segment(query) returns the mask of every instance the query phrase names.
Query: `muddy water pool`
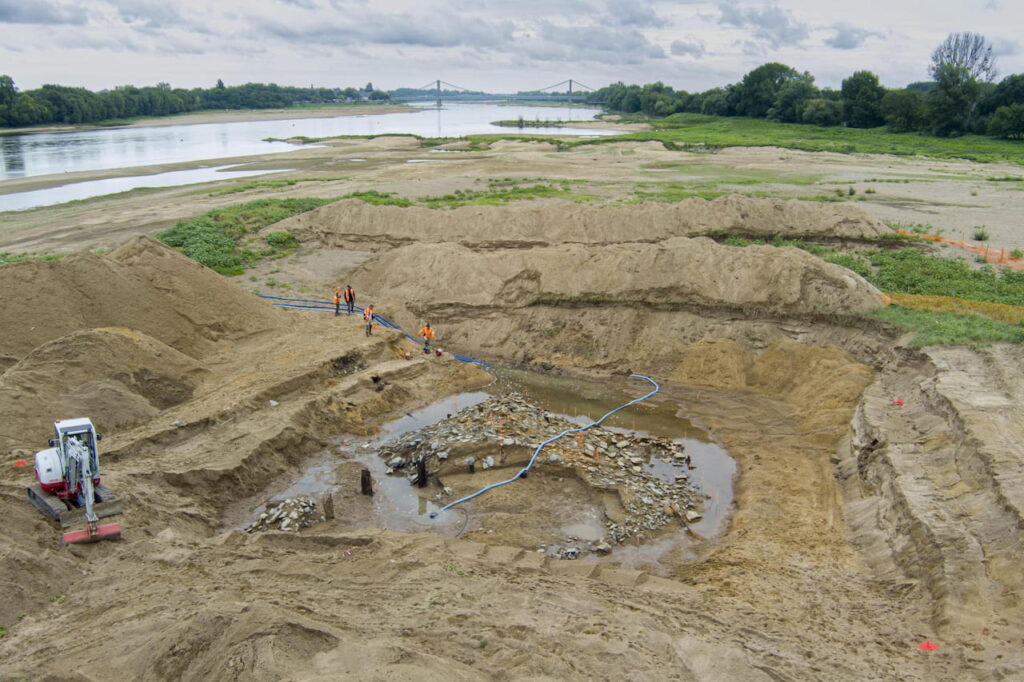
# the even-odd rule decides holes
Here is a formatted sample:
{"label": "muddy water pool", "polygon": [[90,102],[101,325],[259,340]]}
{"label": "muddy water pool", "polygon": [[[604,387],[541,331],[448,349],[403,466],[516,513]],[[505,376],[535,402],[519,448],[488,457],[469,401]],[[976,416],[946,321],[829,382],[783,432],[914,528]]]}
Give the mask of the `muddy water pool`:
{"label": "muddy water pool", "polygon": [[[259,501],[271,502],[291,497],[333,494],[339,523],[347,528],[374,527],[406,532],[428,532],[515,544],[556,556],[567,548],[592,546],[606,536],[604,511],[590,502],[585,485],[568,477],[530,476],[431,518],[431,513],[458,496],[440,497],[436,484],[418,490],[405,475],[389,475],[386,461],[377,454],[381,447],[406,434],[437,423],[492,396],[516,392],[537,407],[582,425],[592,422],[614,408],[649,391],[647,382],[620,376],[599,380],[505,368],[494,368],[495,382],[479,391],[452,395],[414,411],[398,414],[371,437],[338,436],[330,439],[331,447],[308,460],[302,472],[279,487],[265,491]],[[667,557],[686,558],[700,546],[702,539],[712,539],[725,529],[732,504],[736,462],[698,426],[685,417],[681,404],[662,393],[612,416],[604,425],[619,433],[662,437],[681,444],[690,460],[688,467],[654,458],[644,464],[648,472],[667,482],[685,472],[692,486],[706,495],[701,518],[689,524],[690,533],[682,524],[654,533],[643,541],[616,545],[608,559],[630,567],[656,569]],[[513,477],[518,468],[497,468],[444,480],[463,494],[468,489]],[[266,507],[250,502],[225,516],[231,527],[242,528]],[[375,493],[371,499],[358,493],[358,472],[365,467],[373,476]],[[550,519],[536,528],[522,522],[533,511]],[[597,554],[582,552],[584,560],[602,560]]]}

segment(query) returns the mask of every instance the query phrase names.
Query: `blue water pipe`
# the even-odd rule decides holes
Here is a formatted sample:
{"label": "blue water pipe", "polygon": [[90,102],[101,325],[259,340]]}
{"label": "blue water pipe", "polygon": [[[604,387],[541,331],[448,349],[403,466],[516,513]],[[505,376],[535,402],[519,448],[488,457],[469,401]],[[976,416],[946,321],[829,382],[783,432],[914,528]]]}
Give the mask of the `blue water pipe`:
{"label": "blue water pipe", "polygon": [[549,444],[556,441],[569,434],[581,432],[599,425],[612,415],[628,407],[649,399],[660,391],[660,386],[651,378],[645,375],[631,374],[630,376],[644,379],[654,385],[654,390],[641,397],[626,403],[610,411],[596,421],[584,426],[565,430],[559,434],[540,443],[535,449],[531,458],[526,466],[510,479],[489,485],[469,495],[454,501],[437,510],[430,512],[429,517],[434,520],[440,513],[448,510],[455,506],[479,496],[489,491],[513,482],[521,478],[525,478],[535,462],[542,449]]}
{"label": "blue water pipe", "polygon": [[[318,310],[335,311],[334,301],[327,300],[294,298],[290,298],[260,294],[256,294],[257,297],[282,302],[271,304],[277,307],[305,310]],[[419,340],[403,330],[398,325],[379,314],[375,314],[375,320],[382,326],[399,332],[416,344],[423,345]],[[483,366],[489,366],[489,363],[457,354],[451,354],[453,358],[464,363],[471,363]],[[353,305],[356,312],[351,313],[361,315],[364,308],[357,305]],[[347,304],[342,304],[340,310],[348,316]]]}

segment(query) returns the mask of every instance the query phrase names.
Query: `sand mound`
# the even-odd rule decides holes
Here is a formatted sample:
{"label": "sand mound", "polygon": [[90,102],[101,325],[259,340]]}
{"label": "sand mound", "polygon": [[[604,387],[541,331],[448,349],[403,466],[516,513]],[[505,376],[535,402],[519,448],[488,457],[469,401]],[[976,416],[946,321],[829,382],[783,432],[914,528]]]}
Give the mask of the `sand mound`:
{"label": "sand mound", "polygon": [[101,430],[132,426],[164,409],[189,399],[208,372],[193,359],[144,334],[124,328],[103,328],[75,332],[42,345],[0,376],[0,413],[5,414],[5,427],[0,435],[0,451],[15,447],[30,448],[42,445],[51,432],[53,419],[88,415]]}
{"label": "sand mound", "polygon": [[660,244],[618,244],[597,249],[579,245],[481,252],[453,244],[426,244],[397,249],[359,268],[351,278],[363,290],[379,292],[381,299],[433,305],[503,306],[522,307],[538,300],[596,302],[609,301],[642,302],[650,304],[695,304],[722,307],[754,307],[778,313],[863,313],[883,305],[879,292],[858,275],[794,248],[757,247],[739,248],[723,246],[707,238],[675,238]]}
{"label": "sand mound", "polygon": [[768,237],[850,239],[875,239],[888,230],[860,208],[844,204],[832,204],[725,196],[711,201],[695,198],[672,204],[614,205],[595,206],[567,203],[497,207],[463,207],[448,211],[370,205],[357,200],[340,201],[276,224],[273,230],[289,230],[305,243],[315,242],[330,246],[378,251],[411,242],[456,242],[472,248],[569,243],[600,244],[658,241],[674,237],[722,234]]}
{"label": "sand mound", "polygon": [[242,337],[277,324],[280,313],[220,276],[149,237],[139,237],[107,256],[80,253],[59,261],[38,261],[6,266],[0,270],[0,293],[3,313],[0,317],[0,355],[8,353],[19,359],[38,345],[81,329],[101,327],[125,327],[137,329],[193,357],[201,357],[218,339]]}

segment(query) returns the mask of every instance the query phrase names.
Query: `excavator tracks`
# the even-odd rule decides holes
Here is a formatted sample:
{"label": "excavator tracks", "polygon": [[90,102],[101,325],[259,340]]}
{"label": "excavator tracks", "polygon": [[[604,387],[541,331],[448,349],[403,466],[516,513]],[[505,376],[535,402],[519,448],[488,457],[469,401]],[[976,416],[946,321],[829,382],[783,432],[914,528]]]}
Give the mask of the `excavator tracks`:
{"label": "excavator tracks", "polygon": [[[32,504],[48,516],[58,522],[62,528],[85,523],[85,508],[70,506],[55,496],[45,493],[38,484],[27,487],[27,495]],[[110,490],[103,485],[95,486],[95,498],[94,511],[99,519],[123,513],[122,501]]]}

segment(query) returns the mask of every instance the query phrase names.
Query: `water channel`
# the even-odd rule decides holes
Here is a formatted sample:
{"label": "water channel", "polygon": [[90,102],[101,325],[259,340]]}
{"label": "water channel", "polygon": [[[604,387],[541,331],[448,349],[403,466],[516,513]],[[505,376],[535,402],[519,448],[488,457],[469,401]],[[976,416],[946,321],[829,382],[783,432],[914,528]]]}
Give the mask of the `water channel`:
{"label": "water channel", "polygon": [[[62,192],[68,185],[35,191],[29,202],[18,193],[5,193],[5,180],[87,171],[97,171],[232,158],[294,151],[298,146],[267,138],[316,137],[405,133],[431,137],[456,137],[475,134],[521,131],[492,125],[497,120],[551,121],[592,120],[600,109],[465,103],[451,103],[441,108],[421,106],[412,112],[319,118],[305,118],[87,130],[62,133],[41,133],[0,136],[0,211],[18,210],[92,196],[144,186],[158,187],[205,181],[212,178],[193,179],[162,173],[117,178],[119,184],[109,186],[97,185],[88,191]],[[555,134],[593,136],[616,134],[609,130],[548,126],[524,128],[521,132],[530,135]],[[219,169],[204,169],[208,174]]]}
{"label": "water channel", "polygon": [[[381,447],[405,434],[436,423],[491,396],[517,392],[533,405],[584,425],[636,396],[638,388],[623,377],[600,381],[507,368],[495,369],[495,382],[479,391],[453,395],[385,423],[375,435],[363,438],[340,435],[332,440],[332,448],[310,459],[301,473],[263,493],[257,506],[249,503],[229,511],[225,519],[229,527],[240,529],[265,509],[265,503],[300,496],[315,496],[332,491],[338,500],[353,499],[351,491],[340,490],[342,485],[354,488],[355,477],[340,475],[341,468],[348,467],[350,473],[365,466],[372,473],[376,488],[371,511],[346,522],[349,528],[373,527],[406,532],[431,532],[453,537],[494,524],[493,519],[476,507],[475,500],[431,519],[429,513],[439,508],[430,497],[438,492],[433,489],[416,490],[403,475],[388,476],[385,461],[376,454]],[[702,430],[680,414],[680,404],[662,394],[613,416],[604,424],[619,432],[665,437],[683,445],[692,462],[687,472],[693,486],[707,495],[701,519],[690,525],[693,535],[682,528],[658,533],[646,542],[616,546],[607,559],[631,567],[658,570],[665,559],[674,552],[677,558],[690,556],[702,538],[710,540],[725,530],[732,505],[736,462]],[[554,509],[568,544],[600,541],[605,532],[604,519],[596,508],[567,495],[564,501],[545,502],[547,514]],[[679,470],[654,458],[647,466],[652,474],[674,476]],[[523,485],[522,509],[537,504]],[[549,544],[536,550],[549,552],[557,548]],[[583,560],[605,560],[591,553]],[[553,488],[565,485],[560,479]]]}

